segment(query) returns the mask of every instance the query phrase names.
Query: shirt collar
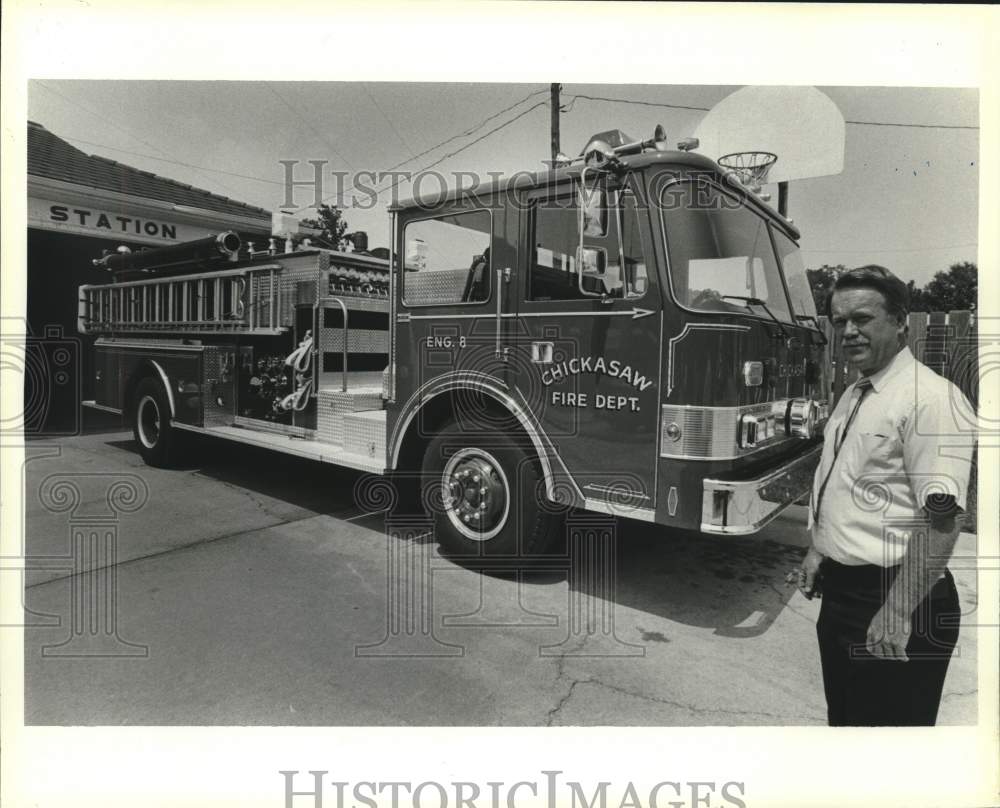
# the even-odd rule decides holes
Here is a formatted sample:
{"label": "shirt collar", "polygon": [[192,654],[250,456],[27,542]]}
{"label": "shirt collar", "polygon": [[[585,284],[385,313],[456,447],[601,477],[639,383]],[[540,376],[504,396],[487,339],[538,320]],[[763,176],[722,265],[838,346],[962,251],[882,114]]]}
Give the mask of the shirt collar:
{"label": "shirt collar", "polygon": [[874,392],[879,393],[890,379],[910,366],[915,360],[908,346],[904,346],[893,358],[886,366],[877,372],[867,377],[871,382]]}

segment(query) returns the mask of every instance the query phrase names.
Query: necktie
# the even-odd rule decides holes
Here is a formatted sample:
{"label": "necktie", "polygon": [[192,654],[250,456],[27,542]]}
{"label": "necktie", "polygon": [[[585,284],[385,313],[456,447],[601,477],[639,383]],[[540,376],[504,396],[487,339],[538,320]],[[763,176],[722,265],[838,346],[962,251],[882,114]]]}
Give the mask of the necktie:
{"label": "necktie", "polygon": [[818,524],[821,502],[826,488],[836,464],[837,458],[845,440],[849,429],[858,412],[863,399],[868,392],[873,386],[871,382],[867,377],[863,377],[856,384],[853,392],[859,395],[847,419],[844,424],[842,433],[838,428],[838,433],[835,437],[834,446],[834,454],[830,465],[817,493],[815,506],[813,510],[813,522]]}

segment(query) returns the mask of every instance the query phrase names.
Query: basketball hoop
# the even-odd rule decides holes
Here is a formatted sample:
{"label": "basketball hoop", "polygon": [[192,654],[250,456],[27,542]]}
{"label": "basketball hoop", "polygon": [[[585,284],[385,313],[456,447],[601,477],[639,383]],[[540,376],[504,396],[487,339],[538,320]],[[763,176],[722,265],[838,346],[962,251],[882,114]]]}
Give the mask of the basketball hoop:
{"label": "basketball hoop", "polygon": [[746,152],[737,152],[720,156],[717,162],[722,166],[734,172],[742,184],[757,192],[767,181],[768,172],[777,160],[777,155],[771,152],[759,151],[750,151]]}

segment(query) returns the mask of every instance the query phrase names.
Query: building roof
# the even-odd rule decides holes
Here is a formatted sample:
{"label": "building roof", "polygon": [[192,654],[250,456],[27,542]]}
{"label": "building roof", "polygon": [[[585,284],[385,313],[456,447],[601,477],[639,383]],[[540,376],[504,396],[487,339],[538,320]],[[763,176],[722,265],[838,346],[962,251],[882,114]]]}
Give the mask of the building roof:
{"label": "building roof", "polygon": [[89,187],[221,213],[259,219],[269,227],[271,219],[270,211],[253,206],[108,159],[86,153],[50,132],[43,125],[28,121],[27,174]]}

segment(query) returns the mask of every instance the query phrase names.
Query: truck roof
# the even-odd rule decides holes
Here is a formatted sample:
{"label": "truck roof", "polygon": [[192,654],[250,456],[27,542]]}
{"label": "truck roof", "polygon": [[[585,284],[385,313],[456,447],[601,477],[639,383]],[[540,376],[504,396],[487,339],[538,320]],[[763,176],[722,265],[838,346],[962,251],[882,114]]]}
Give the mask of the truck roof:
{"label": "truck roof", "polygon": [[[427,194],[398,201],[390,206],[390,212],[397,212],[417,207],[427,209],[470,196],[474,197],[487,196],[495,193],[554,185],[578,178],[583,167],[581,162],[572,165],[532,172],[524,171],[471,188],[457,188],[449,189],[443,193]],[[721,177],[726,173],[717,163],[704,155],[689,151],[650,151],[643,153],[619,156],[619,160],[629,171],[637,171],[652,165],[673,165],[710,172]],[[735,182],[728,186],[785,231],[796,241],[801,234],[791,221],[784,217],[757,195]]]}

